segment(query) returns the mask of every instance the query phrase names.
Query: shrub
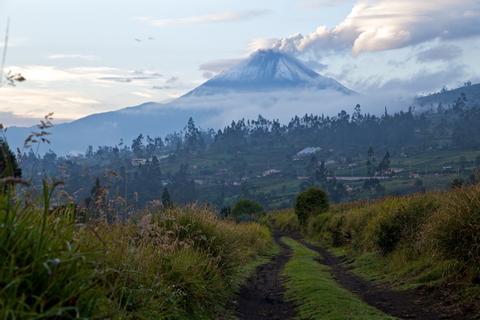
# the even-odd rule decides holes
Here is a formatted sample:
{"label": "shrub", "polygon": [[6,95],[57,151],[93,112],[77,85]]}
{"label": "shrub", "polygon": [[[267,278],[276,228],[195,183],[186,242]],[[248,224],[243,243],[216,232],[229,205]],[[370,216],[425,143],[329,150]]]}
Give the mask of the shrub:
{"label": "shrub", "polygon": [[444,204],[437,212],[429,222],[425,231],[433,243],[435,250],[445,259],[454,259],[469,267],[475,267],[479,272],[480,260],[480,186],[475,186],[470,188],[459,189],[449,194],[444,201]]}
{"label": "shrub", "polygon": [[264,212],[263,208],[260,204],[256,202],[251,200],[244,199],[238,201],[234,206],[231,213],[238,221],[252,220],[257,218],[263,214]]}
{"label": "shrub", "polygon": [[107,271],[102,281],[104,287],[125,289],[109,291],[110,309],[120,304],[121,308],[114,308],[113,313],[141,315],[145,318],[152,318],[173,319],[188,319],[194,315],[195,319],[211,319],[221,309],[235,289],[240,275],[245,265],[270,248],[271,240],[268,230],[256,224],[237,224],[219,219],[206,208],[193,206],[182,208],[175,208],[159,213],[154,211],[142,218],[138,225],[98,225],[98,233],[104,235],[103,240],[109,252],[100,260]]}
{"label": "shrub", "polygon": [[[74,213],[72,208],[57,210],[51,215],[46,216],[43,211],[39,210],[32,206],[22,208],[6,195],[0,195],[0,289],[0,318],[4,319],[45,318],[85,318],[92,315],[100,299],[103,295],[97,286],[95,265],[90,262],[95,252],[85,251],[80,251],[74,233]],[[44,219],[48,228],[42,228]]]}
{"label": "shrub", "polygon": [[215,319],[243,277],[244,267],[272,247],[271,237],[267,228],[256,224],[238,224],[217,219],[214,214],[204,208],[193,207],[179,208],[145,214],[138,223],[130,222],[112,224],[102,223],[77,225],[73,208],[56,209],[52,211],[40,210],[33,205],[22,207],[4,195],[0,195],[0,296],[0,319],[53,318],[183,319]]}
{"label": "shrub", "polygon": [[435,198],[428,195],[418,195],[404,198],[390,198],[385,200],[378,204],[374,205],[372,209],[375,210],[375,215],[370,219],[367,236],[381,254],[386,255],[394,251],[401,242],[413,252],[414,244],[418,242],[418,234],[425,222],[433,213],[437,209],[438,204]]}
{"label": "shrub", "polygon": [[21,169],[18,165],[17,160],[15,156],[4,139],[0,137],[0,179],[8,177],[21,177],[22,173]]}
{"label": "shrub", "polygon": [[269,214],[268,219],[274,226],[282,231],[289,232],[295,232],[300,231],[300,225],[297,216],[293,210],[289,209],[286,210],[276,211]]}
{"label": "shrub", "polygon": [[307,220],[310,216],[322,213],[328,211],[329,207],[329,203],[328,198],[325,192],[318,188],[311,188],[299,194],[296,200],[295,207],[295,212],[301,225],[306,225]]}

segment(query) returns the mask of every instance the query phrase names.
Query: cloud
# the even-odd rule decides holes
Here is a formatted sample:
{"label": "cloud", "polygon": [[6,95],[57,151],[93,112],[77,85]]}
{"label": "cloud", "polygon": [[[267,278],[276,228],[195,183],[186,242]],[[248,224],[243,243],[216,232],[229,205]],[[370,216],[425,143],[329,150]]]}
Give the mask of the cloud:
{"label": "cloud", "polygon": [[95,55],[75,54],[52,54],[48,56],[48,59],[53,60],[62,60],[69,59],[78,60],[93,61],[98,60],[98,56],[97,58]]}
{"label": "cloud", "polygon": [[[0,123],[7,127],[18,126],[31,126],[38,123],[41,118],[42,117],[34,117],[15,114],[14,112],[6,112],[0,111],[0,119],[1,119]],[[56,123],[65,121],[65,119],[56,119]]]}
{"label": "cloud", "polygon": [[467,78],[467,67],[464,65],[455,64],[446,69],[436,70],[421,69],[418,72],[406,77],[389,79],[385,81],[380,77],[373,78],[365,80],[362,84],[358,83],[358,87],[364,87],[365,90],[370,91],[395,92],[399,94],[407,95],[408,94],[413,95],[429,93],[437,91],[448,84],[461,83]]}
{"label": "cloud", "polygon": [[47,112],[55,112],[55,118],[64,121],[71,120],[90,113],[94,113],[96,107],[100,102],[94,99],[87,97],[75,92],[39,89],[30,89],[19,87],[13,88],[1,88],[0,101],[2,108],[2,113],[0,117],[7,125],[29,125],[37,123]]}
{"label": "cloud", "polygon": [[281,40],[274,38],[258,38],[251,40],[248,45],[247,48],[248,53],[250,53],[263,49],[267,49],[277,47],[279,46],[279,41]]}
{"label": "cloud", "polygon": [[200,65],[199,69],[200,71],[204,71],[204,77],[209,78],[210,78],[214,75],[222,72],[234,66],[242,61],[244,59],[217,59],[219,60],[214,60]]}
{"label": "cloud", "polygon": [[208,79],[210,79],[214,77],[215,75],[214,73],[207,71],[206,71],[202,73],[203,78]]}
{"label": "cloud", "polygon": [[147,80],[155,80],[160,79],[164,77],[163,75],[157,72],[140,71],[136,70],[137,71],[129,72],[121,72],[124,74],[120,75],[113,75],[98,77],[97,79],[102,81],[106,81],[124,83],[130,83],[134,81]]}
{"label": "cloud", "polygon": [[[176,77],[166,77],[154,70],[127,70],[118,68],[102,67],[68,67],[41,65],[27,65],[25,66],[11,66],[6,69],[21,73],[29,80],[15,87],[8,87],[0,88],[0,111],[13,113],[18,118],[4,117],[9,120],[8,125],[26,125],[34,124],[38,121],[31,122],[32,119],[38,119],[49,112],[54,112],[57,117],[66,120],[74,120],[95,113],[109,111],[131,105],[141,104],[145,99],[157,101],[171,100],[172,94],[178,95],[178,88],[182,86]],[[163,86],[162,91],[151,89],[156,85]],[[0,121],[5,122],[4,118],[0,114]]]}
{"label": "cloud", "polygon": [[132,92],[132,94],[143,98],[152,98],[152,95],[149,94],[144,92],[134,91],[136,92]]}
{"label": "cloud", "polygon": [[67,101],[78,104],[84,104],[89,105],[100,104],[100,102],[96,100],[92,99],[85,98],[81,97],[70,97],[66,98]]}
{"label": "cloud", "polygon": [[352,0],[303,0],[301,1],[300,1],[299,5],[301,8],[310,9],[314,8],[331,7],[342,5],[346,3],[352,2]]}
{"label": "cloud", "polygon": [[310,59],[310,60],[303,61],[305,64],[306,65],[312,69],[318,72],[325,70],[328,68],[328,65],[320,62],[319,61]]}
{"label": "cloud", "polygon": [[134,17],[133,20],[139,22],[155,27],[164,27],[179,26],[194,25],[216,23],[220,23],[244,21],[259,17],[267,14],[271,11],[267,10],[244,10],[242,11],[230,11],[226,12],[180,18],[172,19],[156,19],[149,17]]}
{"label": "cloud", "polygon": [[439,45],[435,47],[427,49],[422,51],[417,54],[417,61],[422,62],[426,62],[439,61],[448,62],[460,57],[463,51],[460,47],[454,45],[442,44],[444,45]]}
{"label": "cloud", "polygon": [[263,93],[233,93],[204,97],[188,97],[167,106],[173,110],[182,110],[188,114],[193,115],[198,124],[205,128],[218,128],[228,124],[233,120],[243,119],[256,119],[259,114],[270,119],[279,119],[284,124],[296,115],[310,114],[336,116],[342,109],[351,112],[356,104],[362,104],[362,111],[377,114],[382,113],[386,105],[391,112],[407,109],[411,105],[413,93],[407,96],[394,95],[378,91],[371,95],[355,95],[347,96],[331,90],[314,91],[297,89],[299,90],[280,90],[267,95]]}
{"label": "cloud", "polygon": [[[313,32],[307,35],[297,34],[286,38],[278,39],[270,47],[296,54],[311,52],[320,56],[328,53],[342,51],[351,51],[355,56],[363,53],[401,48],[422,43],[436,39],[447,40],[462,39],[480,35],[480,2],[476,0],[443,0],[429,1],[407,0],[359,0],[350,13],[340,24],[332,28],[320,26]],[[270,40],[263,44],[268,46]]]}
{"label": "cloud", "polygon": [[171,77],[165,81],[165,83],[170,84],[176,83],[179,79],[178,77],[174,76]]}
{"label": "cloud", "polygon": [[152,89],[155,90],[164,90],[175,89],[171,86],[165,85],[155,85],[157,86],[152,86]]}

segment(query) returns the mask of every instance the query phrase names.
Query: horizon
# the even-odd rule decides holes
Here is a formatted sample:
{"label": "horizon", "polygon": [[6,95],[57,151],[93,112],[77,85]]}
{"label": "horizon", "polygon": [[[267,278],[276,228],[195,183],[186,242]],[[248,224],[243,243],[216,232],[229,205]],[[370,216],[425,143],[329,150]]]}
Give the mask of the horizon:
{"label": "horizon", "polygon": [[[190,0],[173,3],[153,4],[144,0],[134,5],[123,2],[64,2],[51,0],[39,4],[32,0],[11,1],[3,0],[0,4],[0,48],[2,52],[6,20],[11,19],[8,51],[5,72],[21,73],[27,80],[14,87],[0,87],[0,117],[6,126],[27,126],[35,124],[44,114],[54,111],[57,123],[68,122],[94,114],[117,110],[151,101],[161,103],[172,101],[195,88],[245,58],[255,50],[273,48],[294,56],[318,73],[335,79],[348,88],[362,93],[398,91],[399,95],[412,96],[436,92],[445,87],[459,87],[467,81],[479,82],[480,67],[475,59],[480,53],[480,29],[474,22],[480,15],[480,5],[473,0],[451,1],[444,0],[433,4],[419,4],[411,0],[341,1],[316,0],[267,2],[260,5],[251,1],[233,4],[210,0],[199,6]],[[436,19],[436,23],[428,23],[427,15]],[[113,14],[108,11],[115,7]]]}

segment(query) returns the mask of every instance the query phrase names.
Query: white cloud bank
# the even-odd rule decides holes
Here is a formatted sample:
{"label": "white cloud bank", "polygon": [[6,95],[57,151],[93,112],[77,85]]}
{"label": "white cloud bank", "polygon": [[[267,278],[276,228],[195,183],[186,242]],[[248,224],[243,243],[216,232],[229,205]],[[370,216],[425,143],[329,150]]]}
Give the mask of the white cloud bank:
{"label": "white cloud bank", "polygon": [[48,56],[48,59],[53,60],[78,60],[93,61],[98,60],[98,57],[94,55],[86,54],[52,54]]}
{"label": "white cloud bank", "polygon": [[310,52],[320,56],[330,52],[351,51],[355,56],[363,53],[401,48],[426,42],[436,39],[447,40],[456,40],[480,35],[480,0],[441,0],[429,1],[407,0],[360,0],[353,8],[350,14],[339,24],[332,28],[321,26],[311,33],[306,35],[298,34],[285,38],[279,39],[255,40],[250,49],[258,49],[268,47],[272,47],[295,54],[300,54]]}

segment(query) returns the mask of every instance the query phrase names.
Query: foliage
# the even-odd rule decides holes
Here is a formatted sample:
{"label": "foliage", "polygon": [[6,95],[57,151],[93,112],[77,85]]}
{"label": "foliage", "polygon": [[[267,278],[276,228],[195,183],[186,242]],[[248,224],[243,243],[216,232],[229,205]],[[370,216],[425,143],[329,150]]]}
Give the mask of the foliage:
{"label": "foliage", "polygon": [[[325,214],[310,219],[307,231],[310,237],[327,242],[333,246],[340,246],[355,256],[360,261],[367,257],[370,262],[368,273],[383,277],[389,276],[395,281],[412,284],[419,283],[445,281],[452,277],[474,282],[479,272],[480,258],[480,196],[480,185],[468,187],[459,188],[443,193],[424,193],[406,197],[393,197],[370,203],[359,203],[348,206],[334,206]],[[372,259],[372,255],[378,258]]]}
{"label": "foliage", "polygon": [[329,206],[329,202],[326,193],[322,190],[318,188],[311,188],[299,194],[297,197],[295,205],[295,212],[301,225],[305,225],[309,217],[319,214],[328,210]]}
{"label": "foliage", "polygon": [[162,205],[166,208],[171,208],[173,207],[173,203],[170,196],[169,192],[167,188],[164,188],[163,192],[162,193]]}
{"label": "foliage", "polygon": [[276,228],[282,231],[287,232],[296,232],[300,231],[300,224],[297,216],[293,210],[289,209],[278,211],[274,211],[269,213],[267,217],[269,222]]}
{"label": "foliage", "polygon": [[456,190],[449,194],[444,201],[440,210],[436,212],[425,228],[431,235],[431,240],[435,249],[444,259],[455,259],[468,268],[473,268],[475,273],[480,271],[480,185],[475,187]]}
{"label": "foliage", "polygon": [[242,199],[235,203],[230,213],[238,220],[253,219],[260,217],[264,213],[264,209],[259,203],[252,200]]}
{"label": "foliage", "polygon": [[144,213],[135,221],[109,224],[103,221],[92,224],[76,224],[75,207],[63,207],[50,210],[49,203],[52,193],[51,187],[45,194],[45,205],[42,209],[31,205],[23,206],[5,195],[0,196],[0,280],[0,317],[5,319],[22,318],[106,318],[149,319],[153,318],[172,319],[214,319],[238,285],[246,266],[271,247],[269,230],[256,224],[237,224],[217,219],[214,214],[201,207],[178,208],[163,212],[154,209]]}
{"label": "foliage", "polygon": [[[480,107],[468,101],[440,108],[426,106],[420,113],[412,109],[392,114],[386,113],[380,116],[364,113],[358,104],[352,114],[344,111],[329,117],[312,114],[294,117],[286,124],[260,117],[253,120],[239,119],[219,131],[198,129],[193,119],[189,119],[184,131],[171,133],[165,137],[152,137],[141,135],[129,143],[88,149],[84,155],[64,157],[49,153],[40,158],[33,153],[23,153],[19,159],[23,168],[38,168],[33,176],[37,179],[45,173],[50,176],[60,176],[63,172],[67,190],[79,203],[87,197],[97,176],[101,179],[102,185],[106,184],[105,171],[117,171],[117,177],[108,183],[113,191],[108,195],[112,198],[122,196],[128,204],[144,207],[152,201],[160,200],[163,187],[168,187],[172,201],[178,204],[197,202],[214,204],[219,208],[232,203],[233,199],[248,198],[259,202],[266,208],[284,208],[291,205],[302,181],[304,186],[321,185],[333,203],[363,198],[377,198],[386,194],[402,194],[420,191],[421,187],[404,187],[401,192],[390,190],[376,175],[396,175],[393,169],[404,169],[402,179],[408,179],[408,173],[420,173],[418,167],[407,171],[404,156],[415,162],[419,153],[435,154],[445,152],[475,150],[479,145]],[[352,183],[327,178],[335,174],[347,175],[372,176],[362,189]],[[313,157],[295,161],[295,153],[307,147],[322,147]],[[441,166],[458,168],[449,160],[442,161],[437,159],[435,173],[442,173]],[[140,166],[132,166],[132,159],[138,159],[146,162]],[[278,174],[262,176],[271,169],[280,170]],[[433,189],[428,179],[424,179],[426,189]],[[447,181],[435,182],[437,186],[447,187]],[[471,165],[457,164],[469,171]],[[462,178],[466,181],[467,176],[461,169]],[[281,185],[288,185],[284,192]],[[402,162],[402,166],[397,168],[398,162]],[[298,181],[301,176],[307,180]]]}
{"label": "foliage", "polygon": [[8,177],[13,177],[17,178],[22,176],[22,171],[19,166],[17,160],[15,156],[4,139],[0,138],[0,179]]}
{"label": "foliage", "polygon": [[102,294],[97,285],[95,264],[91,262],[95,256],[95,252],[86,250],[79,250],[79,245],[75,238],[74,222],[75,218],[73,208],[55,210],[50,214],[44,210],[40,210],[32,206],[22,207],[16,203],[7,195],[0,195],[0,268],[0,318],[4,319],[49,317],[76,318],[83,318],[93,314]]}

